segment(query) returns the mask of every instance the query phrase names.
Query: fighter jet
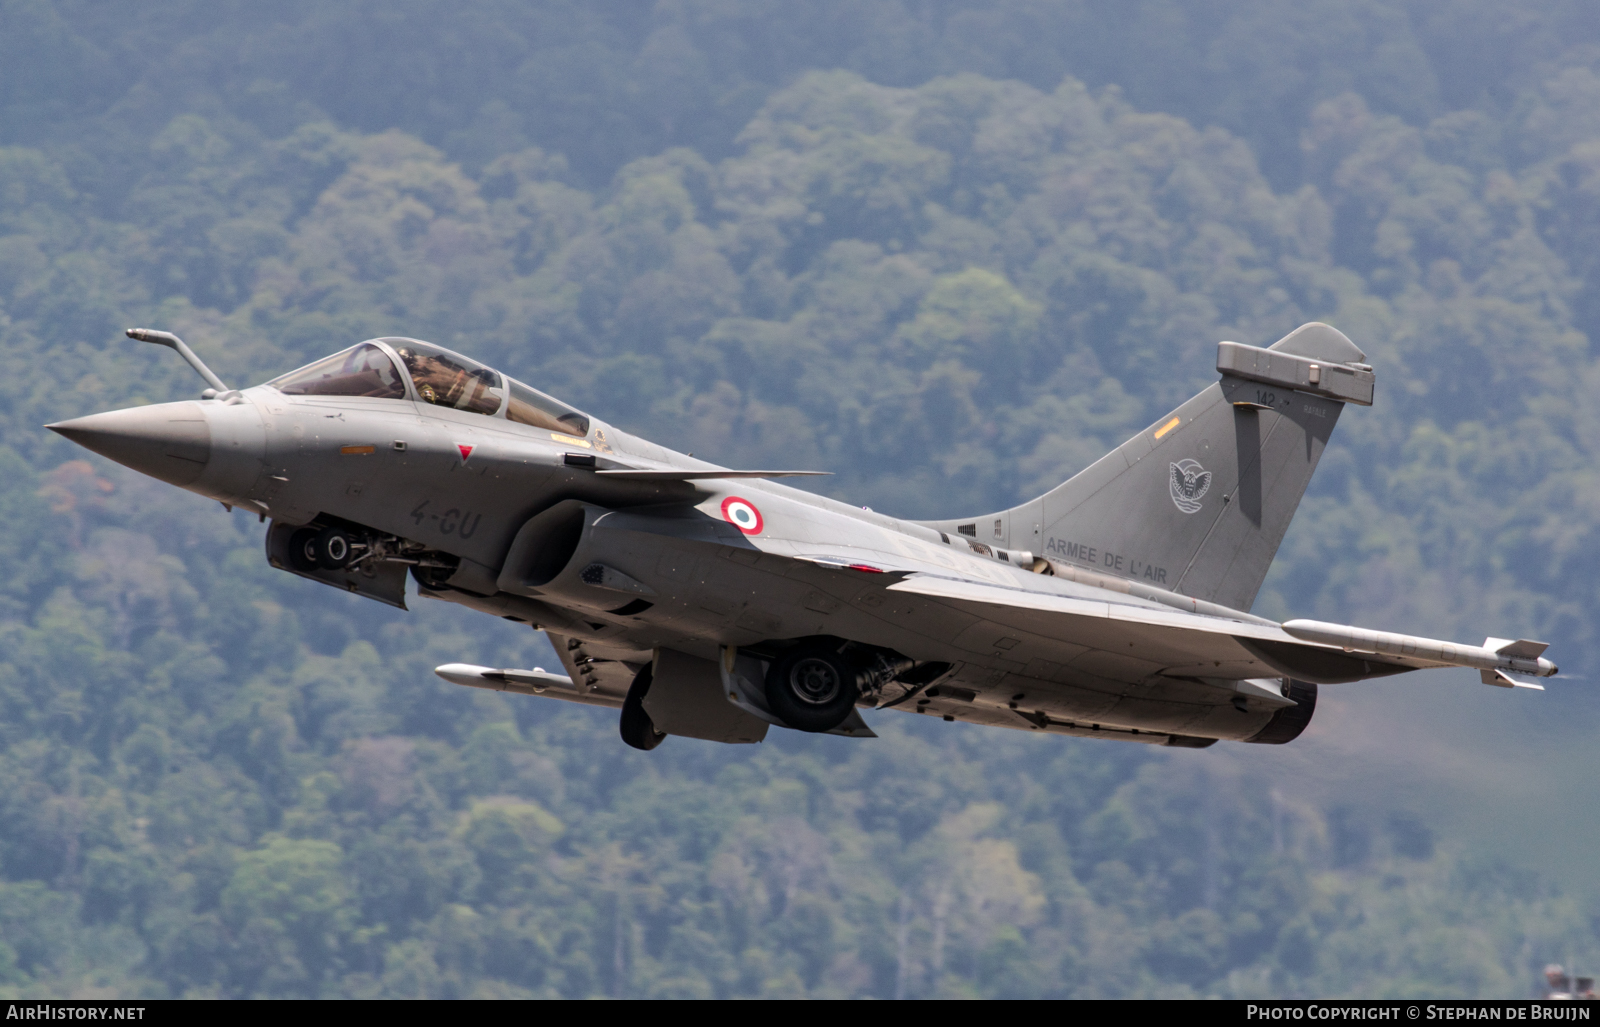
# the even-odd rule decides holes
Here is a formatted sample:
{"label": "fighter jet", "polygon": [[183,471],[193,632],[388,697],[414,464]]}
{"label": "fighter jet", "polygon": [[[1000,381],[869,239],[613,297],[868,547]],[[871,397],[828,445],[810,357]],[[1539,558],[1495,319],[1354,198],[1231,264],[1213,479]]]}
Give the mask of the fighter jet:
{"label": "fighter jet", "polygon": [[1193,748],[1229,741],[1278,744],[1296,739],[1312,719],[1319,688],[1429,667],[1474,667],[1488,685],[1540,689],[1528,678],[1556,674],[1541,642],[1491,638],[1475,646],[1301,619],[1278,623],[1248,612],[1342,410],[1373,403],[1375,376],[1362,351],[1334,327],[1310,322],[1268,347],[1220,342],[1217,381],[1057,488],[1017,507],[951,520],[904,520],[790,487],[773,479],[820,472],[725,468],[649,442],[458,353],[411,338],[372,338],[254,388],[229,390],[176,335],[134,328],[128,336],[176,349],[209,383],[201,398],[100,413],[47,426],[70,440],[142,473],[267,519],[266,557],[275,568],[404,609],[409,575],[420,597],[458,604],[547,632],[564,673],[448,664],[436,673],[457,684],[617,709],[623,742],[648,751],[669,735],[731,743],[761,742],[771,726],[869,738],[861,710],[895,710],[974,725]]}

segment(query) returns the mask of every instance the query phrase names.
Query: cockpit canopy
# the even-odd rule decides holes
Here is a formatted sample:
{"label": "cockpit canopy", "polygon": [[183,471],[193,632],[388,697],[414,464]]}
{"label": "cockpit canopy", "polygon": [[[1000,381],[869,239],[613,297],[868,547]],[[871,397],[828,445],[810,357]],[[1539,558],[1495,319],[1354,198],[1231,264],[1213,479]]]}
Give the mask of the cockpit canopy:
{"label": "cockpit canopy", "polygon": [[266,383],[285,395],[382,399],[407,399],[508,420],[581,439],[589,434],[590,419],[580,412],[471,359],[426,342],[405,338],[385,338],[364,342]]}
{"label": "cockpit canopy", "polygon": [[286,395],[299,395],[407,399],[406,389],[393,361],[385,351],[370,343],[363,343],[313,363],[266,383]]}

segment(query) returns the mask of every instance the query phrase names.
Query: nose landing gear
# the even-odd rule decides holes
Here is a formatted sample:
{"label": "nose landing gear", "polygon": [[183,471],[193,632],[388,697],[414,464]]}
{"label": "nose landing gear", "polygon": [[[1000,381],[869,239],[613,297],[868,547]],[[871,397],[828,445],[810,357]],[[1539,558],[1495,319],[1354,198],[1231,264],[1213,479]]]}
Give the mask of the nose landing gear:
{"label": "nose landing gear", "polygon": [[454,573],[459,561],[450,555],[429,550],[424,546],[395,536],[364,531],[359,526],[331,525],[314,525],[296,529],[289,537],[285,554],[294,570],[306,574],[322,571],[347,571],[370,575],[383,564],[409,565],[423,587],[438,589]]}
{"label": "nose landing gear", "polygon": [[289,541],[288,550],[289,559],[295,570],[305,573],[320,569],[315,550],[315,543],[318,533],[316,529],[304,528],[294,532]]}
{"label": "nose landing gear", "polygon": [[373,549],[370,542],[337,527],[329,527],[321,530],[305,528],[295,532],[291,538],[289,546],[290,559],[297,570],[308,571],[319,569],[339,570],[347,566]]}
{"label": "nose landing gear", "polygon": [[369,548],[365,544],[356,542],[350,535],[338,528],[328,528],[318,534],[312,544],[312,548],[319,564],[330,569],[337,569],[346,566],[354,556],[358,547],[363,550]]}

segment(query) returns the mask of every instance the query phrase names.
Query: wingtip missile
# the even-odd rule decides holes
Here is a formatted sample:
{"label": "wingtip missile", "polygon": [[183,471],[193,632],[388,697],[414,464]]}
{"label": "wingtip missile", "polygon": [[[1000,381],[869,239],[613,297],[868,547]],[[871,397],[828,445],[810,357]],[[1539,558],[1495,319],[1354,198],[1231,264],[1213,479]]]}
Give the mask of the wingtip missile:
{"label": "wingtip missile", "polygon": [[619,467],[615,468],[603,468],[596,471],[597,476],[626,480],[661,482],[813,476],[830,476],[833,472],[807,470],[756,470],[704,469],[646,469]]}
{"label": "wingtip missile", "polygon": [[[1548,647],[1546,643],[1524,640],[1487,639],[1484,647],[1309,620],[1291,620],[1281,625],[1285,632],[1302,641],[1338,647],[1346,651],[1394,656],[1440,666],[1459,666],[1476,668],[1487,673],[1511,672],[1549,678],[1560,671],[1557,665],[1539,655]],[[1485,683],[1514,687],[1491,680],[1486,676]]]}

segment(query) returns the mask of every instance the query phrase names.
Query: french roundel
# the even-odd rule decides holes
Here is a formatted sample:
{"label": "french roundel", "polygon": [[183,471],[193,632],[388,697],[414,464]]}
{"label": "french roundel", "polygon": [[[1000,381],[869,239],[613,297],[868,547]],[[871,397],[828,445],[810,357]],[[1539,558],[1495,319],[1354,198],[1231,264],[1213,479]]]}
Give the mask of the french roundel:
{"label": "french roundel", "polygon": [[723,501],[721,508],[724,518],[745,534],[754,535],[761,533],[764,524],[762,516],[755,506],[742,498],[730,496]]}

